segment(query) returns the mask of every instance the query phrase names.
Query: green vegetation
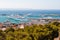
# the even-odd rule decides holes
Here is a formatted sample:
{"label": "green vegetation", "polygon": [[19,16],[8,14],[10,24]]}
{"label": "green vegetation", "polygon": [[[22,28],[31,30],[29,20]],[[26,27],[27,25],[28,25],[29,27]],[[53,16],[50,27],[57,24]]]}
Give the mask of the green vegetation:
{"label": "green vegetation", "polygon": [[23,29],[15,29],[11,28],[7,29],[4,31],[0,30],[0,40],[54,40],[54,38],[58,37],[59,34],[58,34],[60,30],[59,27],[60,29],[60,23],[58,22],[54,22],[44,25],[36,25],[36,24],[29,26],[25,26],[25,28]]}

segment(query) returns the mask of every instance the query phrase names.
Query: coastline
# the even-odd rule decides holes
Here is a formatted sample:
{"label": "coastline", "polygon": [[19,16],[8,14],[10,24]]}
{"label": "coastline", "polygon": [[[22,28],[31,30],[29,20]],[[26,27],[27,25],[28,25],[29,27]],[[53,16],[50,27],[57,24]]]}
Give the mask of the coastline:
{"label": "coastline", "polygon": [[3,22],[5,23],[0,23],[0,29],[3,28],[7,28],[11,27],[16,28],[24,28],[27,24],[27,26],[31,26],[33,24],[41,25],[39,24],[44,25],[52,22],[56,22],[54,21],[59,22],[60,22],[60,19],[28,19],[32,21],[29,22],[21,23],[18,24],[12,23],[9,21]]}

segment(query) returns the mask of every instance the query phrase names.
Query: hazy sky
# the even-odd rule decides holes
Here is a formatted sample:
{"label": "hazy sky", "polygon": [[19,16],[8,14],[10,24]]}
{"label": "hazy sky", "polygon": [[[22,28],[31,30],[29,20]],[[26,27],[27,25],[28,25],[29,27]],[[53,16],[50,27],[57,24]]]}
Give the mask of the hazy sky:
{"label": "hazy sky", "polygon": [[0,0],[0,9],[60,9],[60,0]]}

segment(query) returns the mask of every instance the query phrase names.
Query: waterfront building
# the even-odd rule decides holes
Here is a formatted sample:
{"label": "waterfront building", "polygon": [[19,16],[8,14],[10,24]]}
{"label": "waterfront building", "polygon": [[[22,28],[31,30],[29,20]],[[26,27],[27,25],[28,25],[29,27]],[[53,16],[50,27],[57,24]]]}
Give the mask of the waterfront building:
{"label": "waterfront building", "polygon": [[7,29],[5,28],[0,29],[3,31],[4,31]]}
{"label": "waterfront building", "polygon": [[24,24],[18,24],[18,28],[24,29]]}

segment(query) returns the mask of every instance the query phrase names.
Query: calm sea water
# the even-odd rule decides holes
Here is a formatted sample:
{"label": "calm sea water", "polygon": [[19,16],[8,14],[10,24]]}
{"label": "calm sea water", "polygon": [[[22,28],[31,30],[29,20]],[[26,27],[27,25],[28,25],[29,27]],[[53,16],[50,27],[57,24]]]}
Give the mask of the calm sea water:
{"label": "calm sea water", "polygon": [[27,19],[31,18],[30,19],[32,18],[33,19],[46,18],[59,19],[60,19],[60,10],[0,10],[0,22],[6,22],[7,20],[11,22],[12,23],[20,23],[24,22],[28,22],[31,21]]}

